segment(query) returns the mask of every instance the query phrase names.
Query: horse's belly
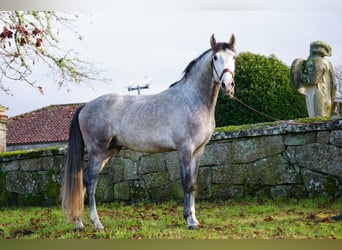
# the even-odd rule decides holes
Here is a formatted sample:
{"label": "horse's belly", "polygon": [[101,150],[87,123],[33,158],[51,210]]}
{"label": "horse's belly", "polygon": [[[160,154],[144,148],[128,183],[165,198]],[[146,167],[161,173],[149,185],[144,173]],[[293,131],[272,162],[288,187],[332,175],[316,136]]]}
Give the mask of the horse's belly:
{"label": "horse's belly", "polygon": [[176,150],[176,147],[171,137],[169,137],[157,135],[153,133],[144,132],[144,134],[140,134],[130,133],[132,134],[125,132],[127,133],[122,133],[119,137],[118,135],[118,140],[126,147],[132,150],[142,152],[150,153],[167,152]]}

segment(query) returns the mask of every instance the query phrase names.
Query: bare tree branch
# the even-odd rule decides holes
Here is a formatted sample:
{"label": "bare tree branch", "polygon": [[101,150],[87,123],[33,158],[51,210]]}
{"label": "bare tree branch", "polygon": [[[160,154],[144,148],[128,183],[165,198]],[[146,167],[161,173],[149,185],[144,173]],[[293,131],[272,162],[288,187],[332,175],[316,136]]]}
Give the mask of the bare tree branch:
{"label": "bare tree branch", "polygon": [[42,62],[51,69],[58,73],[59,77],[56,80],[60,87],[68,83],[79,83],[84,81],[97,79],[98,73],[90,63],[79,58],[77,52],[71,49],[66,50],[59,47],[59,41],[58,39],[59,29],[71,29],[78,38],[80,36],[77,31],[73,30],[70,24],[77,20],[78,16],[74,13],[70,13],[49,11],[0,11],[0,90],[6,93],[10,93],[10,87],[2,85],[2,80],[6,78],[10,80],[23,81],[36,88],[43,94],[43,90],[31,76],[36,62]]}

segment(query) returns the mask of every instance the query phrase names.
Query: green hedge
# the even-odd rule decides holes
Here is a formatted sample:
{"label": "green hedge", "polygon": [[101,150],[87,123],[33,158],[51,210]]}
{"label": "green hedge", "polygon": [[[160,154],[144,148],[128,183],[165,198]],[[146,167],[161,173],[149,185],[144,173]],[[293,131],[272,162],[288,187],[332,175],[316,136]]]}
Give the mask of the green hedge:
{"label": "green hedge", "polygon": [[[247,52],[243,52],[237,57],[236,64],[235,80],[236,86],[235,96],[247,104],[264,113],[275,118],[283,120],[298,118],[307,116],[306,106],[304,97],[294,93],[290,84],[290,69],[273,55],[268,57]],[[224,126],[273,121],[250,110],[221,93],[219,97],[216,109],[216,121],[218,127]]]}

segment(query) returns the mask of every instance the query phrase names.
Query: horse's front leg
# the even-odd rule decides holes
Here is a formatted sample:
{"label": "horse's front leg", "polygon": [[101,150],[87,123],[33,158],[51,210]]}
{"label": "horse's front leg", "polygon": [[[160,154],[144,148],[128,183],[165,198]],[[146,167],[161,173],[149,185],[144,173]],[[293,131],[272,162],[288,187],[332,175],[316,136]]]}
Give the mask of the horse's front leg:
{"label": "horse's front leg", "polygon": [[187,222],[187,227],[190,229],[198,229],[200,224],[197,219],[195,213],[195,194],[196,190],[197,176],[199,164],[203,154],[203,149],[201,149],[194,154],[188,150],[183,150],[179,152],[180,164],[181,165],[182,183],[184,194],[184,209],[183,213],[184,217]]}

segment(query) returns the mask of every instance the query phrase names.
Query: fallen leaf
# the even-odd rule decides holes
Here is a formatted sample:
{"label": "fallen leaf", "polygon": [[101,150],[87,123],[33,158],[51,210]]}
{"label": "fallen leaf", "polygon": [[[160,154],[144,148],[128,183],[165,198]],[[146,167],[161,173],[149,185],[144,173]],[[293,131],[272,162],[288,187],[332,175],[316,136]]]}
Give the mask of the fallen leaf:
{"label": "fallen leaf", "polygon": [[311,213],[307,216],[306,215],[306,219],[312,220],[316,219],[316,215]]}
{"label": "fallen leaf", "polygon": [[267,216],[264,220],[264,221],[269,222],[273,221],[273,220],[272,216]]}
{"label": "fallen leaf", "polygon": [[266,202],[262,199],[258,199],[258,204],[260,205],[264,205],[265,203]]}

